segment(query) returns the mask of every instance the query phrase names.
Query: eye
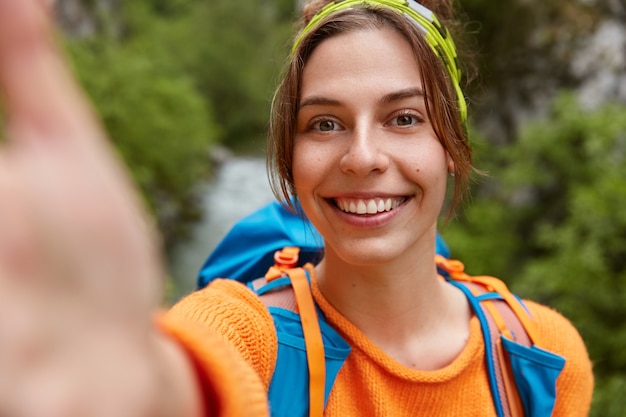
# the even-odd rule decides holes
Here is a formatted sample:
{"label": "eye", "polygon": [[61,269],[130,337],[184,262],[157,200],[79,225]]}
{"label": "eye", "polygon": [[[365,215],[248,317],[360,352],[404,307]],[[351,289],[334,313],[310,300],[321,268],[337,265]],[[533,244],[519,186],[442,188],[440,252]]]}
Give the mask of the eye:
{"label": "eye", "polygon": [[414,120],[415,119],[411,116],[407,115],[401,115],[396,118],[396,123],[400,126],[407,126],[413,124]]}
{"label": "eye", "polygon": [[317,125],[320,131],[330,131],[335,130],[335,124],[334,122],[329,120],[318,122]]}
{"label": "eye", "polygon": [[388,124],[391,125],[401,127],[409,127],[414,126],[422,122],[423,122],[423,118],[419,115],[413,112],[408,111],[404,111],[398,114],[397,114],[390,120]]}
{"label": "eye", "polygon": [[325,118],[320,118],[312,120],[309,125],[309,129],[312,130],[322,132],[327,132],[336,131],[341,129],[341,127],[338,123],[333,120]]}

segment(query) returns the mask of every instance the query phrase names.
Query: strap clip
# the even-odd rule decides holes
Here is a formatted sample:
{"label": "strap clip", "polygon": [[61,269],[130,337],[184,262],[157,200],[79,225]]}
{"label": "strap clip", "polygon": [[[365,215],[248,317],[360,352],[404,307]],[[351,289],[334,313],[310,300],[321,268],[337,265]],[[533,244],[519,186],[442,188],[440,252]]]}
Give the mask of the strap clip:
{"label": "strap clip", "polygon": [[283,275],[285,271],[294,268],[298,264],[300,248],[298,247],[284,247],[283,249],[279,250],[274,253],[274,266],[270,267],[265,275],[267,282],[269,282]]}

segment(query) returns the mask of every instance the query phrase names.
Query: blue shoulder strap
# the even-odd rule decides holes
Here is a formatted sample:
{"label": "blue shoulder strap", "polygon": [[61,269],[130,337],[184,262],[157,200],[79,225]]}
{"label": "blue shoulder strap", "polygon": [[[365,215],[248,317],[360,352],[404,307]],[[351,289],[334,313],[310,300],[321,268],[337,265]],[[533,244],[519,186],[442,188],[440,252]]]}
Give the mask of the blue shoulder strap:
{"label": "blue shoulder strap", "polygon": [[[552,415],[556,399],[556,381],[565,364],[565,359],[532,343],[521,320],[499,293],[482,289],[475,284],[449,279],[450,283],[461,289],[467,297],[473,310],[480,321],[485,343],[486,362],[493,399],[498,417],[513,417],[517,416],[534,417],[548,417]],[[486,309],[486,303],[492,303],[510,331],[506,336],[500,331],[492,310]]]}
{"label": "blue shoulder strap", "polygon": [[[269,388],[268,397],[271,416],[278,417],[309,416],[310,391],[307,355],[301,317],[296,311],[293,291],[289,279],[285,276],[266,283],[264,277],[247,285],[257,293],[267,306],[275,325],[278,343],[277,361]],[[324,392],[324,408],[336,378],[351,349],[347,342],[327,323],[321,310],[317,308],[318,321],[322,337],[326,370]],[[307,277],[310,283],[310,276],[307,272]]]}

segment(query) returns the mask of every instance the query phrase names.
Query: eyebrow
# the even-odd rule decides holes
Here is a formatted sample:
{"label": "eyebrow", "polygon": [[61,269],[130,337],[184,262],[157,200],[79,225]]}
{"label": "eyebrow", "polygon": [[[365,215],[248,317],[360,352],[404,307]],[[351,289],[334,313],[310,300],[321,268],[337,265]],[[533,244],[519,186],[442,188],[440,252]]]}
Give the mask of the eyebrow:
{"label": "eyebrow", "polygon": [[[415,88],[409,88],[390,93],[382,97],[380,101],[381,103],[385,104],[408,98],[417,97],[424,97],[425,95],[422,88],[417,87]],[[337,106],[341,104],[338,100],[328,98],[319,96],[313,96],[308,98],[307,98],[300,103],[298,108],[300,109],[307,106],[318,105],[324,105]]]}
{"label": "eyebrow", "polygon": [[300,103],[298,108],[300,109],[307,106],[318,105],[326,105],[337,106],[341,103],[337,100],[327,98],[318,96],[314,96],[308,98],[304,100]]}
{"label": "eyebrow", "polygon": [[393,92],[384,96],[380,101],[383,103],[389,103],[400,100],[408,98],[417,97],[426,97],[422,89],[423,88],[416,87],[414,88],[409,88],[397,91],[398,92]]}

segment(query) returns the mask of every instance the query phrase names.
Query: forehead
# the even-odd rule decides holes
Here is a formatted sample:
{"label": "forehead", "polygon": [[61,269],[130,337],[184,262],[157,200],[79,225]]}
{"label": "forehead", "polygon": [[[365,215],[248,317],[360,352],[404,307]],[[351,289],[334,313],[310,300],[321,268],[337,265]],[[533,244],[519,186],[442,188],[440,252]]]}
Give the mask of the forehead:
{"label": "forehead", "polygon": [[365,89],[396,90],[409,87],[422,88],[420,68],[417,58],[407,39],[398,32],[389,28],[354,31],[337,35],[322,41],[312,53],[304,68],[302,78],[302,97],[307,95],[348,94]]}

